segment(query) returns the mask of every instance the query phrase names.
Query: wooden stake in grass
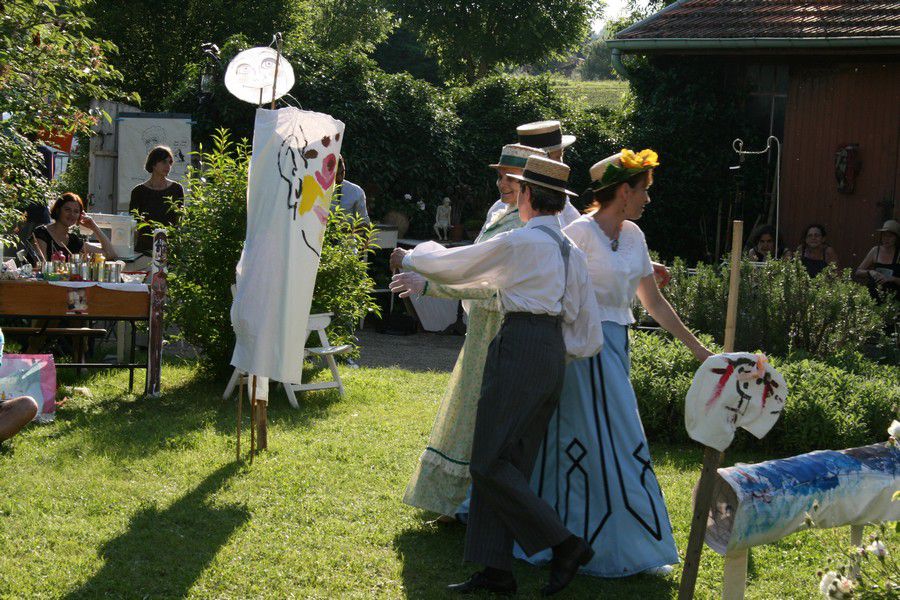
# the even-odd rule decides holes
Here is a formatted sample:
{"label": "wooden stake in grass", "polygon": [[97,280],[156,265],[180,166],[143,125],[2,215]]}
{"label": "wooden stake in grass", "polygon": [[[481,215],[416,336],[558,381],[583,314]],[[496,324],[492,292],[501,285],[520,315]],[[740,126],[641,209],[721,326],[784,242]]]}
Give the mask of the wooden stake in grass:
{"label": "wooden stake in grass", "polygon": [[243,377],[239,375],[238,380],[238,387],[239,391],[237,409],[237,433],[236,456],[236,460],[240,461],[241,432],[242,418],[243,388]]}
{"label": "wooden stake in grass", "polygon": [[[704,447],[703,465],[694,500],[694,507],[688,544],[678,595],[679,600],[691,600],[694,594],[705,535],[709,510],[712,500],[717,470],[724,457],[724,453],[710,447]],[[741,251],[743,240],[743,221],[735,220],[733,224],[732,247],[728,299],[726,319],[724,352],[734,352],[737,311],[740,279]]]}
{"label": "wooden stake in grass", "polygon": [[250,412],[251,420],[251,435],[250,458],[250,464],[252,464],[256,450],[255,429],[256,407],[256,376],[251,374],[252,390],[250,399],[251,403],[251,408]]}

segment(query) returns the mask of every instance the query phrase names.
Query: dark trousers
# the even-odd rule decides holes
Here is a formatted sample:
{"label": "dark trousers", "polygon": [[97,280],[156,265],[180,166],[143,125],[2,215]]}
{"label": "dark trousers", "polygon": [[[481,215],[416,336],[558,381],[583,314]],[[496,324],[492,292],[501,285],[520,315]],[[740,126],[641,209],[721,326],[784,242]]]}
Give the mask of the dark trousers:
{"label": "dark trousers", "polygon": [[477,412],[470,468],[473,484],[464,558],[468,561],[495,568],[511,570],[513,542],[517,540],[528,555],[562,542],[570,535],[553,508],[532,491],[529,484],[531,473],[548,424],[559,402],[565,370],[565,348],[558,319],[545,315],[509,314],[489,347]]}

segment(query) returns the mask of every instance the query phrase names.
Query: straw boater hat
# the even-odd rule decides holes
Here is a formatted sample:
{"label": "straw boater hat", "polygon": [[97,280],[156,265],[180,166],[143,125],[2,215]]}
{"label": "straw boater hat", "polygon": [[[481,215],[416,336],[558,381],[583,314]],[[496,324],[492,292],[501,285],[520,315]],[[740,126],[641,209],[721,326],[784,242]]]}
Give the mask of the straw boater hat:
{"label": "straw boater hat", "polygon": [[574,196],[578,195],[565,188],[568,181],[570,170],[568,166],[561,162],[537,155],[528,156],[522,175],[511,174],[507,176],[511,178],[526,182],[536,186]]}
{"label": "straw boater hat", "polygon": [[875,230],[878,232],[890,232],[894,234],[900,239],[900,222],[892,219],[885,222],[882,228]]}
{"label": "straw boater hat", "polygon": [[548,152],[565,148],[576,142],[576,137],[572,135],[562,135],[560,121],[556,120],[548,120],[525,124],[517,127],[518,143],[528,146],[540,148]]}
{"label": "straw boater hat", "polygon": [[595,192],[600,190],[623,182],[637,174],[650,170],[659,165],[658,157],[655,151],[645,149],[638,153],[623,148],[619,153],[606,158],[594,164],[590,169],[591,184],[590,189]]}
{"label": "straw boater hat", "polygon": [[538,148],[531,147],[520,144],[508,144],[503,146],[499,161],[495,164],[488,165],[490,168],[497,169],[501,167],[517,168],[521,169],[524,168],[528,157],[532,155],[545,156],[547,155],[545,151]]}

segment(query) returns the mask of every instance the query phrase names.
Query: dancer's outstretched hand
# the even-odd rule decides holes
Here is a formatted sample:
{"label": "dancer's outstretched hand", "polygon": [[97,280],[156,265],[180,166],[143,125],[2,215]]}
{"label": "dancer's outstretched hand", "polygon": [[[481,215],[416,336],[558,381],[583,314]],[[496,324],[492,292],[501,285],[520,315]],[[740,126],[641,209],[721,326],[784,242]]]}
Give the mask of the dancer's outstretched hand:
{"label": "dancer's outstretched hand", "polygon": [[399,272],[402,268],[402,263],[403,259],[410,251],[397,247],[399,248],[395,248],[391,255],[390,260],[390,268],[392,272]]}
{"label": "dancer's outstretched hand", "polygon": [[393,276],[389,286],[390,291],[394,293],[398,293],[401,298],[405,298],[411,295],[418,295],[423,293],[426,282],[426,278],[414,272],[403,272]]}

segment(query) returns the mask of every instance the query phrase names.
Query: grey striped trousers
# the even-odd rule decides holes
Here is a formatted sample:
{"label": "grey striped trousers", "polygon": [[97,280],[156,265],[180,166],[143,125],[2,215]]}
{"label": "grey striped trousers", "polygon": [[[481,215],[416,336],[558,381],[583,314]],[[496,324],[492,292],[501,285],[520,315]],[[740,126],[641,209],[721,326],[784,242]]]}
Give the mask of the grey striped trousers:
{"label": "grey striped trousers", "polygon": [[565,348],[558,319],[545,315],[510,313],[488,350],[477,413],[470,466],[473,485],[464,556],[465,560],[490,567],[511,570],[514,539],[529,555],[559,543],[571,535],[560,520],[553,508],[532,491],[529,484],[532,470],[548,424],[559,401],[565,370]]}

